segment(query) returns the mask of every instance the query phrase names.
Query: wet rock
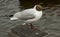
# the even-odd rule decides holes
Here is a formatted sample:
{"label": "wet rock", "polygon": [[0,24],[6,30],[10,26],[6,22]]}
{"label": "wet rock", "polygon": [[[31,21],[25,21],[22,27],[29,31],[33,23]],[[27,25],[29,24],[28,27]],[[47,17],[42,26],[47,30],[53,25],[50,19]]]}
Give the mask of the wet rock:
{"label": "wet rock", "polygon": [[[37,29],[33,30],[30,28],[30,25],[22,25],[12,28],[8,35],[10,36],[8,37],[13,37],[13,36],[17,37],[15,36],[20,37],[42,37],[47,35],[49,34],[45,32],[38,29],[38,26]],[[35,25],[35,27],[36,27],[36,26]]]}

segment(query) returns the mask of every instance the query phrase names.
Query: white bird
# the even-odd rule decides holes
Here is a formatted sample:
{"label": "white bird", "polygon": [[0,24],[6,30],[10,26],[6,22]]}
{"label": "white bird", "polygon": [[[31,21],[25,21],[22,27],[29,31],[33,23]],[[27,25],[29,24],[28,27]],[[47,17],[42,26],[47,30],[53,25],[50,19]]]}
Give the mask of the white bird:
{"label": "white bird", "polygon": [[25,23],[23,24],[30,24],[32,29],[32,23],[37,22],[42,16],[42,6],[40,5],[35,5],[33,8],[27,9],[20,12],[15,13],[14,16],[9,19],[12,20],[19,20],[17,19],[22,20],[26,20],[24,21]]}

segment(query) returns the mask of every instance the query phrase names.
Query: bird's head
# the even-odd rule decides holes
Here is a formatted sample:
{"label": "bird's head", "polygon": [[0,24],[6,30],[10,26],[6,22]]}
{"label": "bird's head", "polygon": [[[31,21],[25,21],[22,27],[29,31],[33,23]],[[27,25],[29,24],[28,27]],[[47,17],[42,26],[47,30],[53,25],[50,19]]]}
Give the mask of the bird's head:
{"label": "bird's head", "polygon": [[44,8],[40,5],[35,5],[34,8],[35,9],[38,11],[40,11]]}

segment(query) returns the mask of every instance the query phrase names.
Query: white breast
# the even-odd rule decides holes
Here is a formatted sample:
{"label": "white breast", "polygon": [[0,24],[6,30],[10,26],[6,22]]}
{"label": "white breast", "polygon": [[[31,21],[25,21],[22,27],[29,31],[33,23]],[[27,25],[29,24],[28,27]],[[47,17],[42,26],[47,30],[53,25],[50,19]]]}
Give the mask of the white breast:
{"label": "white breast", "polygon": [[37,21],[38,20],[42,17],[42,11],[36,11],[35,16]]}

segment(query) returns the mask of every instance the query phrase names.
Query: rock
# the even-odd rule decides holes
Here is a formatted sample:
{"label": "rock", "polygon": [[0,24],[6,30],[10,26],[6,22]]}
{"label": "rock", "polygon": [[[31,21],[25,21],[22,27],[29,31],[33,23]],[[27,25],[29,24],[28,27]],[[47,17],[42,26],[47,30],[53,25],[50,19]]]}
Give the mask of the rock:
{"label": "rock", "polygon": [[[9,37],[42,37],[47,35],[48,33],[42,31],[38,29],[32,30],[30,27],[30,25],[21,25],[17,26],[11,29],[12,30],[8,33]],[[36,27],[36,26],[35,25],[35,27]]]}

